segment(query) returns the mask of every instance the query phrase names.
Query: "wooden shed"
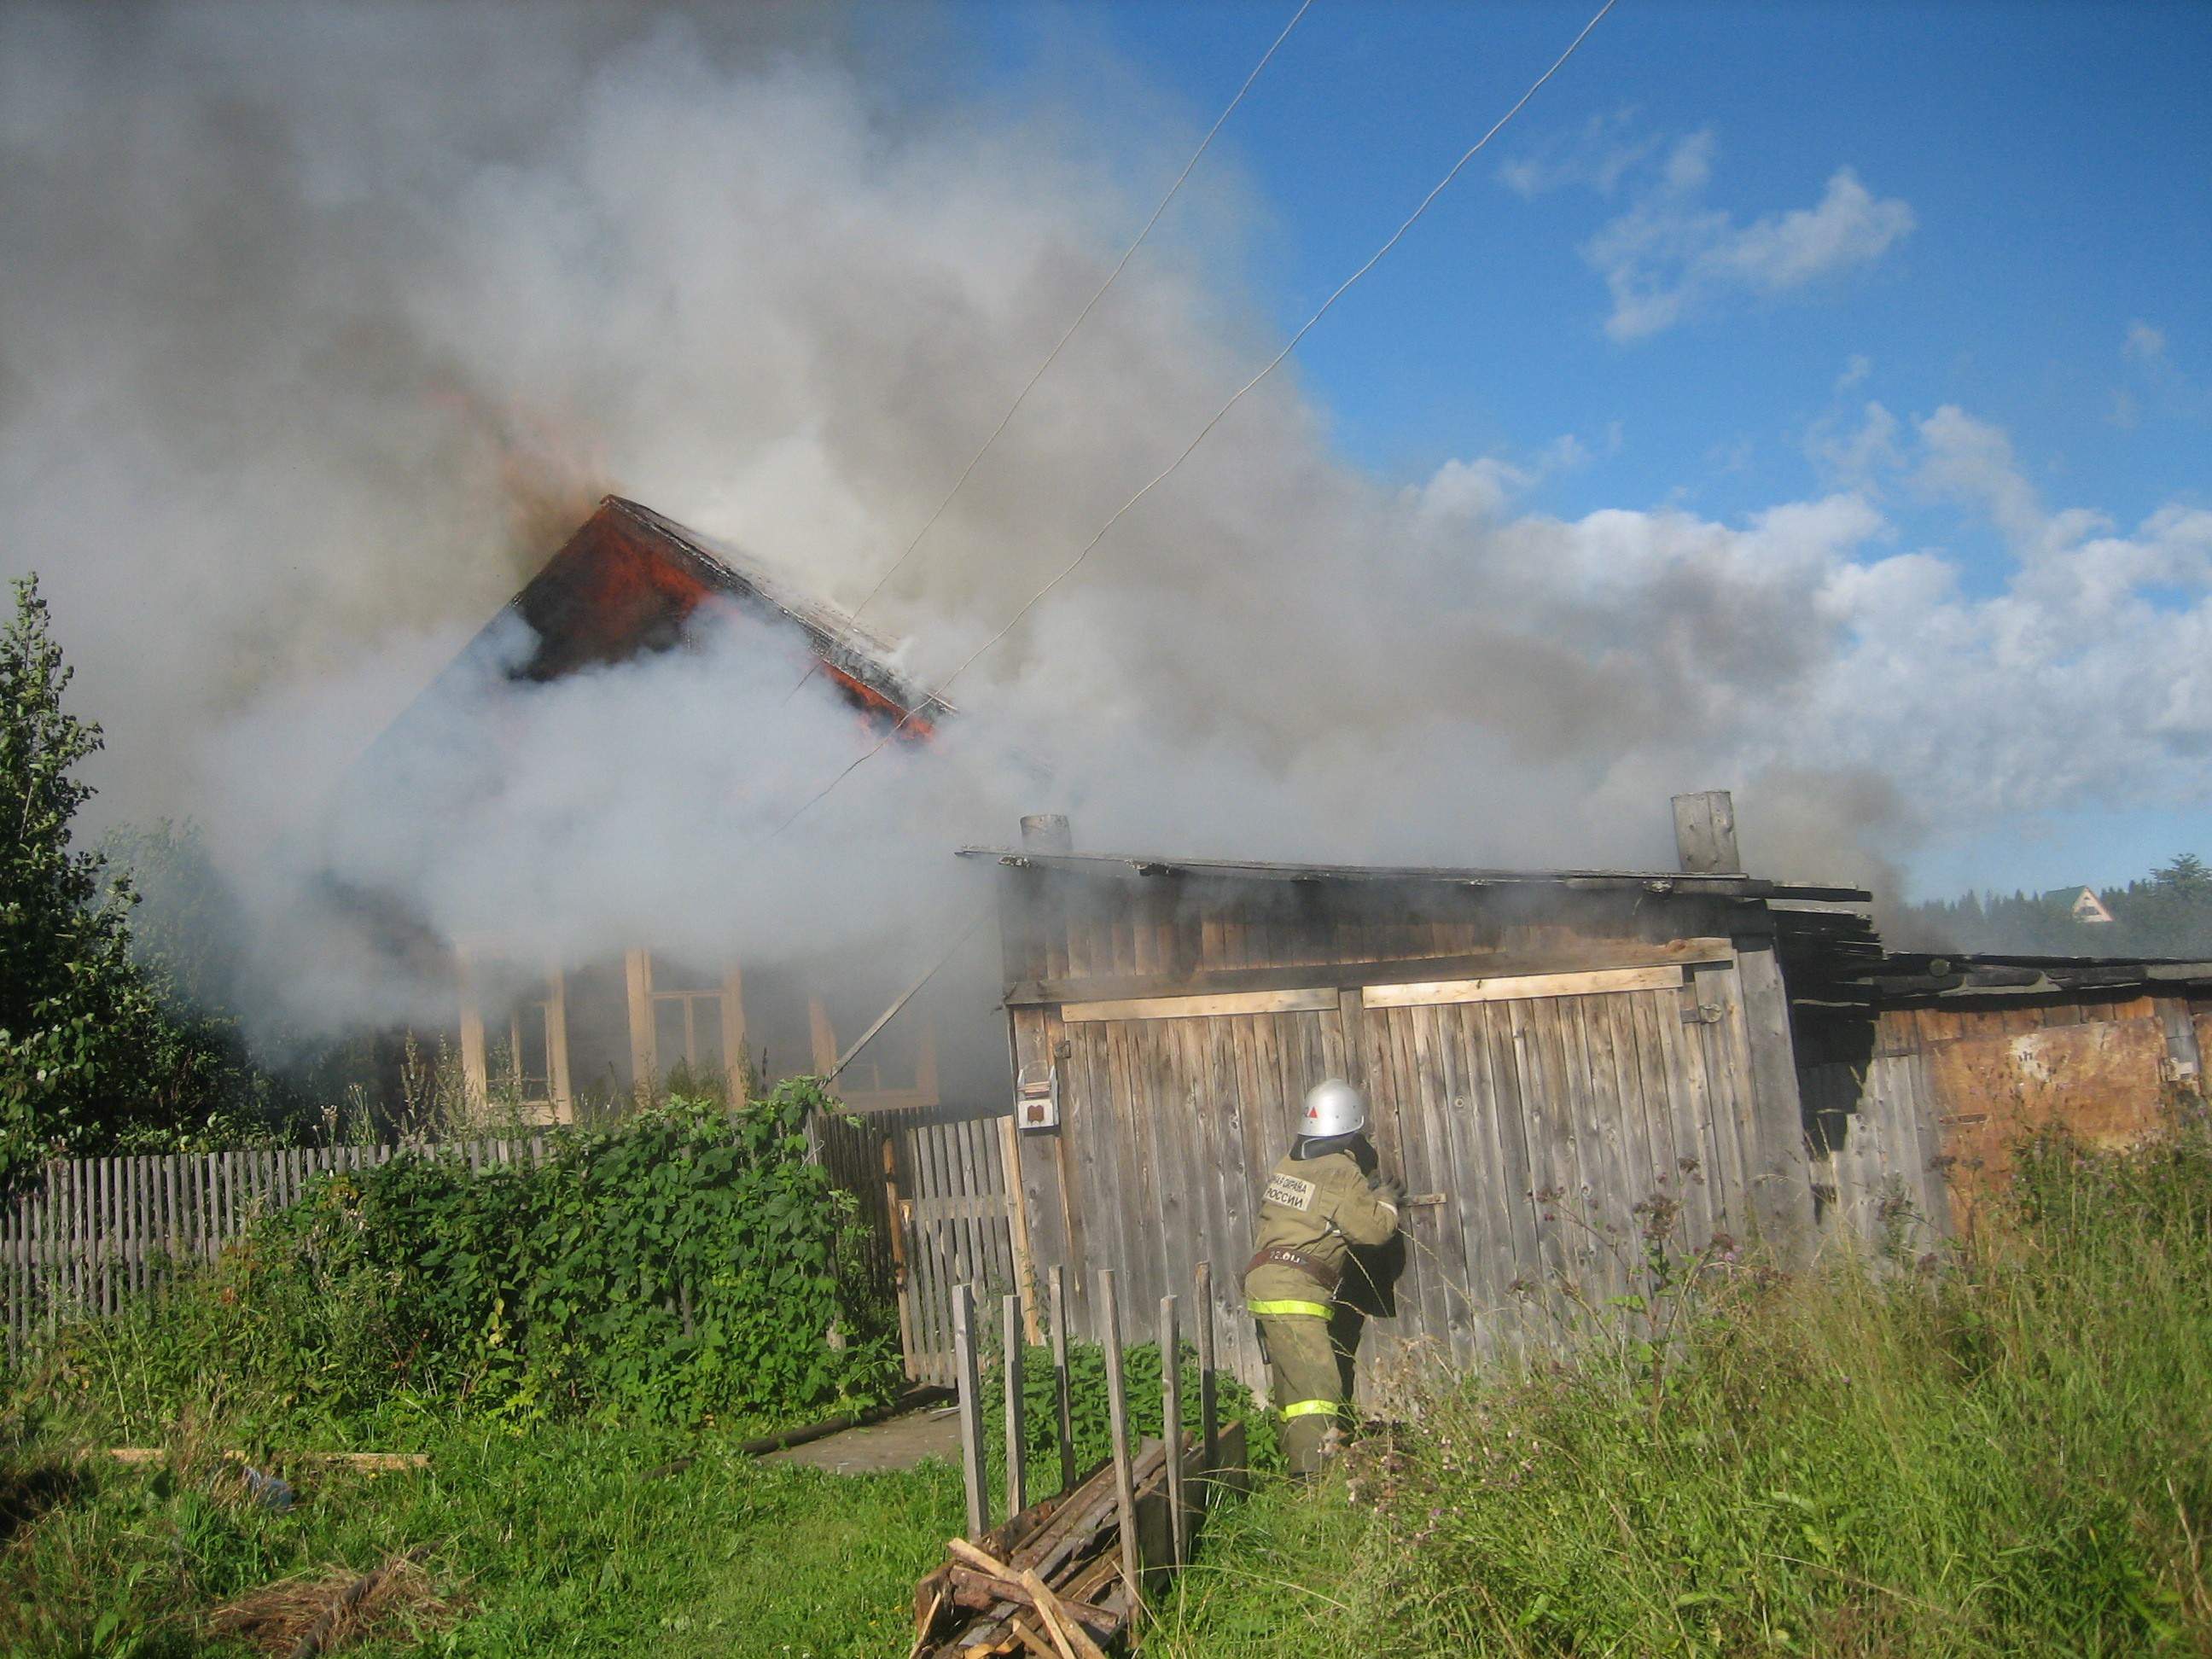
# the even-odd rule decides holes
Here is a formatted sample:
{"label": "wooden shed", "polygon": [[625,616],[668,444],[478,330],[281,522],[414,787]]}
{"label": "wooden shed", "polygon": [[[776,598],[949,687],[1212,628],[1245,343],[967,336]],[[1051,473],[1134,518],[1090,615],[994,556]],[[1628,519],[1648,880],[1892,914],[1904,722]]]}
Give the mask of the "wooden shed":
{"label": "wooden shed", "polygon": [[2168,1110],[2204,1088],[2206,1055],[2212,1054],[2212,962],[1888,952],[1838,961],[1824,945],[1803,940],[1789,968],[1817,1203],[1826,1228],[1923,1249],[1936,1237],[1967,1229],[2008,1172],[2021,1136],[2058,1124],[2094,1146],[2131,1146],[2160,1129]]}
{"label": "wooden shed", "polygon": [[1395,1379],[1437,1365],[1464,1367],[1563,1340],[1577,1311],[1636,1285],[1646,1223],[1672,1215],[1691,1243],[1759,1238],[1790,1256],[1810,1250],[1816,1224],[1776,923],[1784,908],[1863,902],[1857,890],[1779,885],[1733,870],[1733,836],[1684,836],[1686,871],[1545,872],[1269,864],[1141,854],[1077,854],[1046,823],[1020,849],[967,849],[1000,866],[1002,935],[1017,1087],[1019,1179],[1008,1198],[1027,1292],[1049,1266],[1066,1267],[1073,1324],[1092,1335],[1094,1269],[1118,1268],[1129,1308],[1190,1290],[1198,1261],[1213,1263],[1214,1314],[1238,1373],[1256,1383],[1262,1370],[1237,1289],[1262,1182],[1291,1137],[1304,1091],[1328,1075],[1348,1076],[1368,1091],[1377,1151],[1416,1196],[1400,1243],[1377,1255],[1357,1326],[1363,1389],[1386,1397]]}

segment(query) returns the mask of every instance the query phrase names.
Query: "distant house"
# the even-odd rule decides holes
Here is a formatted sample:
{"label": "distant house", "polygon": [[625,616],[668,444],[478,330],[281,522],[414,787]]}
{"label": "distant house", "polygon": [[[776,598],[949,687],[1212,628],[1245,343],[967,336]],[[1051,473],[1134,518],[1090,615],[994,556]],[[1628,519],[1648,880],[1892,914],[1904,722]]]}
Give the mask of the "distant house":
{"label": "distant house", "polygon": [[[950,709],[890,666],[888,647],[833,607],[792,590],[750,560],[634,501],[611,495],[378,741],[356,770],[363,787],[403,787],[410,759],[459,716],[495,750],[507,738],[498,707],[503,687],[544,682],[680,646],[710,622],[788,656],[795,642],[818,665],[823,693],[846,701],[863,729],[927,744]],[[515,1100],[526,1118],[569,1121],[580,1094],[620,1097],[659,1089],[674,1068],[724,1078],[734,1100],[767,1051],[770,1074],[826,1072],[884,1002],[865,963],[804,984],[789,971],[745,962],[744,941],[734,939],[712,961],[688,960],[645,939],[604,962],[526,963],[498,936],[414,942],[413,949],[449,952],[455,989],[459,1055],[468,1091],[475,1101]],[[840,1084],[848,1103],[861,1108],[934,1105],[939,1098],[936,1034],[926,1019],[908,1018],[883,1036]],[[518,618],[527,626],[527,653],[517,659]]]}
{"label": "distant house", "polygon": [[2051,890],[2041,896],[2045,903],[2054,908],[2063,907],[2075,921],[2087,924],[2108,924],[2115,921],[2112,914],[2094,890],[2085,886],[2079,888],[2063,888]]}

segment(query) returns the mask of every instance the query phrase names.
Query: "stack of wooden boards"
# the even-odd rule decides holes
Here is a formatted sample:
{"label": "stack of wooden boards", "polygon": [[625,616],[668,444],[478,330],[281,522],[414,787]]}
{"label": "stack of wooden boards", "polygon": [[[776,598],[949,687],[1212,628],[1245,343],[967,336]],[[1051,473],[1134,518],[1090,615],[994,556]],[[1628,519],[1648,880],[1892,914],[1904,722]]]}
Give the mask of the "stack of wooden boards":
{"label": "stack of wooden boards", "polygon": [[[1134,1493],[1133,1530],[1125,1560],[1122,1516],[1113,1462],[1103,1461],[1073,1486],[1031,1505],[974,1541],[950,1540],[947,1561],[921,1580],[915,1591],[916,1635],[908,1659],[969,1659],[1024,1655],[1039,1659],[1094,1659],[1128,1640],[1139,1610],[1142,1580],[1164,1578],[1176,1565],[1164,1444],[1147,1439],[1130,1468]],[[1194,1536],[1210,1486],[1243,1477],[1243,1425],[1237,1423],[1220,1433],[1213,1472],[1207,1472],[1198,1434],[1182,1437],[1188,1540]]]}

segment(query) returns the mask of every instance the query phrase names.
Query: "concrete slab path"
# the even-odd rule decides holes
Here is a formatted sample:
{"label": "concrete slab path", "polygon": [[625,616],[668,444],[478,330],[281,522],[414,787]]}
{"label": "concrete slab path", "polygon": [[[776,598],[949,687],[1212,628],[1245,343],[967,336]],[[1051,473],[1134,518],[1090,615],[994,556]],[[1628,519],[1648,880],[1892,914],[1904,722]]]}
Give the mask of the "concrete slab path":
{"label": "concrete slab path", "polygon": [[763,1464],[800,1464],[843,1474],[908,1470],[933,1457],[957,1466],[960,1456],[959,1424],[956,1407],[928,1407],[872,1425],[852,1429],[768,1455],[760,1460]]}

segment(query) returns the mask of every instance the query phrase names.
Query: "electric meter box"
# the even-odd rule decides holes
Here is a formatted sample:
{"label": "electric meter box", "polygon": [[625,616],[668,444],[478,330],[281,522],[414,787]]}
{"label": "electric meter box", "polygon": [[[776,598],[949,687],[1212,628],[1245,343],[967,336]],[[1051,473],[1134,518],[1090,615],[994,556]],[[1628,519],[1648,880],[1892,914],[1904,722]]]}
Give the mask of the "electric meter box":
{"label": "electric meter box", "polygon": [[1017,1083],[1016,1125],[1023,1131],[1055,1129],[1060,1122],[1060,1090],[1057,1066],[1047,1064],[1023,1068]]}

